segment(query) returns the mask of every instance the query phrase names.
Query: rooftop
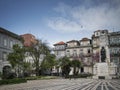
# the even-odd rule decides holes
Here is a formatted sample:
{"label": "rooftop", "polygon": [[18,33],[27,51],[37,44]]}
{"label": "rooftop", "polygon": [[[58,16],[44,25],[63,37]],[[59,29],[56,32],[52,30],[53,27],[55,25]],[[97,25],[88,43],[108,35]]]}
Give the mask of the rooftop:
{"label": "rooftop", "polygon": [[59,42],[55,44],[54,45],[54,46],[58,45],[62,45],[66,44],[62,41]]}
{"label": "rooftop", "polygon": [[5,29],[1,27],[0,28],[0,33],[10,36],[19,40],[22,40],[22,38],[18,35]]}

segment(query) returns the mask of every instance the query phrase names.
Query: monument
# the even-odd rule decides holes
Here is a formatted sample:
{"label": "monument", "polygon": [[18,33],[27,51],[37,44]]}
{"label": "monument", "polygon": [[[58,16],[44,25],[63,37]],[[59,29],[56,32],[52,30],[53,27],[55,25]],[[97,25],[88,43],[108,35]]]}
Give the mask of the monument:
{"label": "monument", "polygon": [[93,67],[93,74],[94,74],[93,78],[96,79],[111,79],[115,76],[116,72],[116,65],[110,62],[110,52],[108,44],[108,39],[107,35],[102,35],[98,38],[100,38],[99,53],[100,58],[99,56],[99,62],[95,63]]}

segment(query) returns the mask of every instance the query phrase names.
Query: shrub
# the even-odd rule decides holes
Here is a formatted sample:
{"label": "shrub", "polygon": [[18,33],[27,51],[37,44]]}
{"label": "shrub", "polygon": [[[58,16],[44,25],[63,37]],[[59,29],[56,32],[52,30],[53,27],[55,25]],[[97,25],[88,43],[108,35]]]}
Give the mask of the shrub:
{"label": "shrub", "polygon": [[15,72],[10,72],[7,74],[2,76],[2,79],[12,79],[17,77],[17,76]]}
{"label": "shrub", "polygon": [[28,81],[25,79],[16,78],[14,79],[8,79],[0,80],[0,85],[13,84],[24,83]]}
{"label": "shrub", "polygon": [[30,75],[30,73],[28,72],[24,72],[24,77],[29,77]]}
{"label": "shrub", "polygon": [[71,77],[72,78],[84,78],[91,77],[93,75],[90,73],[83,73],[81,74],[75,75],[71,75],[67,76],[67,78]]}

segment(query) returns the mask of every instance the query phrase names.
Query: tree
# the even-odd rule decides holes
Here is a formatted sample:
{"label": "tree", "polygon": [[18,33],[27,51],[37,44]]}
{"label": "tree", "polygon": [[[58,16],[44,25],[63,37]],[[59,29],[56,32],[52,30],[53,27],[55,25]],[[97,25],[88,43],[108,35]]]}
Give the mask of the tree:
{"label": "tree", "polygon": [[44,59],[41,64],[41,70],[43,71],[47,71],[45,70],[50,71],[50,75],[52,72],[53,65],[54,67],[56,64],[55,55],[53,54],[48,54]]}
{"label": "tree", "polygon": [[26,62],[23,63],[23,71],[24,77],[29,76],[30,76],[32,68],[32,64],[31,63],[26,61]]}
{"label": "tree", "polygon": [[15,72],[17,72],[18,76],[22,70],[24,73],[23,69],[24,71],[24,66],[23,66],[25,62],[24,59],[25,61],[25,52],[26,52],[25,48],[18,45],[19,44],[14,44],[16,45],[13,45],[13,52],[11,53],[9,53],[8,57],[8,61],[9,61],[13,69],[15,69]]}
{"label": "tree", "polygon": [[[76,75],[78,74],[79,70],[79,69],[81,66],[81,62],[78,60],[73,60],[71,61],[71,65],[73,68],[73,74]],[[77,70],[77,68],[78,68],[78,69]]]}
{"label": "tree", "polygon": [[70,67],[71,67],[69,58],[65,56],[65,57],[59,59],[59,64],[62,70],[62,75],[66,77],[68,76],[70,71]]}
{"label": "tree", "polygon": [[35,44],[32,45],[34,46],[29,47],[29,52],[34,61],[34,63],[36,70],[36,76],[39,76],[40,66],[40,55],[42,55],[47,56],[50,52],[49,48],[45,42],[42,42],[42,40],[37,40],[37,43]]}

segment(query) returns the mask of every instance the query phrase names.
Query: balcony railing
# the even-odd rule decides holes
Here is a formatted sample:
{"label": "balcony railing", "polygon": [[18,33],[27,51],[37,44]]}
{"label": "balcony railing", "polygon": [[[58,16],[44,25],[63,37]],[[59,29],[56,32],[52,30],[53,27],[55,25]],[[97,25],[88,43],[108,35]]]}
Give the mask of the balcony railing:
{"label": "balcony railing", "polygon": [[110,43],[110,46],[120,46],[120,43]]}
{"label": "balcony railing", "polygon": [[61,50],[65,50],[65,48],[53,48],[54,51]]}
{"label": "balcony railing", "polygon": [[120,57],[120,52],[116,53],[112,53],[111,52],[110,57]]}
{"label": "balcony railing", "polygon": [[92,53],[87,53],[89,54],[77,54],[73,55],[75,54],[70,55],[66,55],[71,58],[76,58],[74,57],[78,58],[91,57],[92,57]]}

